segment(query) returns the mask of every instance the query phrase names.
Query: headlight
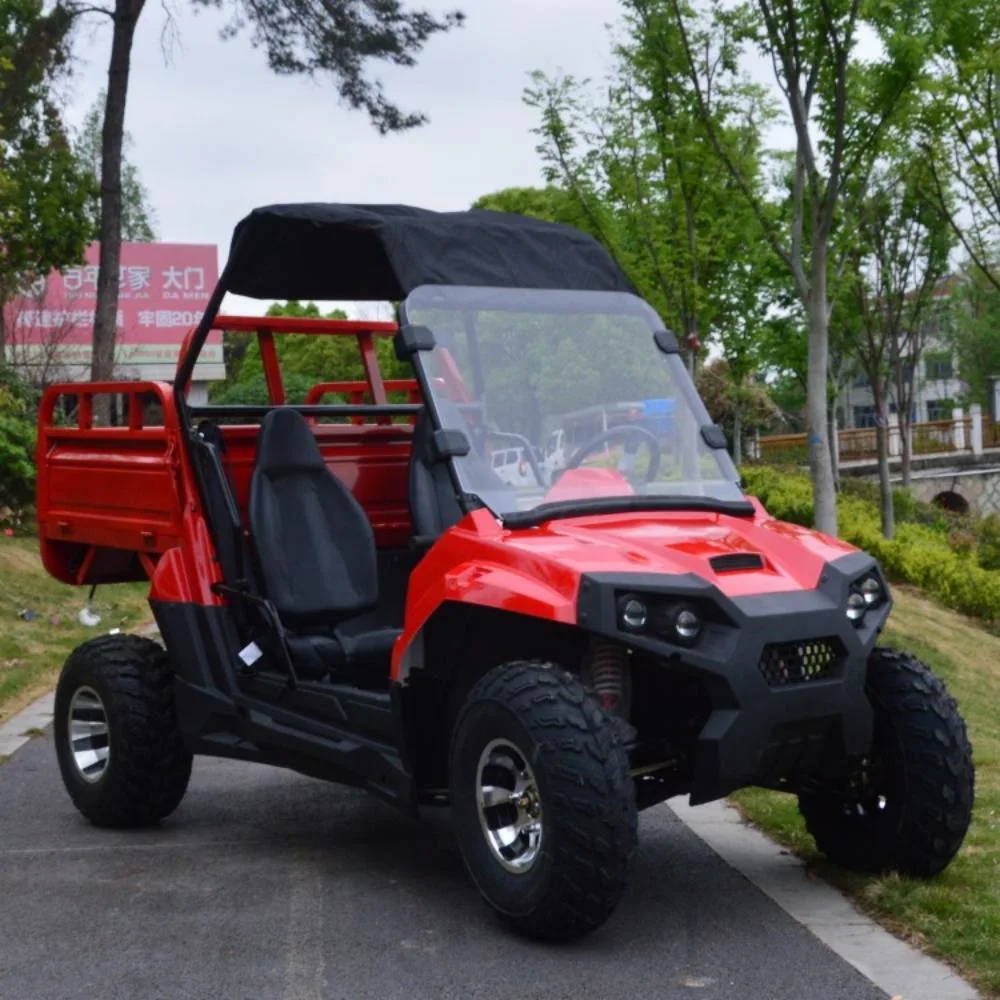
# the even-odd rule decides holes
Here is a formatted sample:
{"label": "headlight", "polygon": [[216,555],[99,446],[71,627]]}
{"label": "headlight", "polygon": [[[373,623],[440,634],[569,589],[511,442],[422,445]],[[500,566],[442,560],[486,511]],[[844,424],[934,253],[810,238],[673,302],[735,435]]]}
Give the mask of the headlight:
{"label": "headlight", "polygon": [[883,589],[879,580],[874,576],[867,576],[860,584],[858,589],[867,607],[873,607],[880,603],[883,597]]}
{"label": "headlight", "polygon": [[640,632],[645,628],[648,618],[648,609],[645,603],[635,596],[625,596],[619,602],[619,616],[621,624],[627,631]]}
{"label": "headlight", "polygon": [[859,590],[852,590],[847,598],[846,609],[846,615],[851,622],[856,624],[860,623],[863,618],[868,605],[865,598]]}
{"label": "headlight", "polygon": [[691,605],[683,603],[668,605],[658,617],[656,632],[666,640],[682,645],[692,645],[698,639],[702,626],[702,620],[696,609]]}
{"label": "headlight", "polygon": [[687,641],[692,641],[697,638],[701,627],[701,620],[695,612],[686,608],[682,608],[677,614],[674,625],[678,638]]}

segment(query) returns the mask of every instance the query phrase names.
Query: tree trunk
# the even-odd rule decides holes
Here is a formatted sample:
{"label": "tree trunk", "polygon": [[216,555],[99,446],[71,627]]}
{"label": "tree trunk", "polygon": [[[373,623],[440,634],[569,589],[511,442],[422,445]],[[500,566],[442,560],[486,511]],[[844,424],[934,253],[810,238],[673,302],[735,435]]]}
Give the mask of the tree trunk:
{"label": "tree trunk", "polygon": [[827,426],[828,406],[828,378],[829,356],[827,290],[827,248],[824,242],[818,241],[812,252],[812,270],[808,304],[809,324],[809,353],[807,387],[807,430],[809,446],[809,458],[814,500],[814,523],[819,531],[835,536],[837,532],[836,496]]}
{"label": "tree trunk", "polygon": [[[106,103],[102,133],[100,251],[96,307],[95,311],[91,378],[96,381],[107,381],[113,378],[117,322],[121,244],[122,196],[122,149],[131,52],[136,24],[145,0],[116,0]],[[98,397],[95,401],[106,420],[110,412],[108,397]]]}
{"label": "tree trunk", "polygon": [[912,447],[912,425],[908,415],[904,418],[900,413],[901,453],[901,476],[902,486],[907,489],[910,487],[911,481]]}
{"label": "tree trunk", "polygon": [[831,460],[831,468],[835,492],[839,492],[841,487],[839,464],[840,460],[839,449],[839,438],[836,414],[836,397],[828,406],[828,436]]}
{"label": "tree trunk", "polygon": [[734,461],[737,466],[741,465],[743,461],[742,436],[742,406],[740,400],[736,399],[734,406],[733,427],[733,457]]}
{"label": "tree trunk", "polygon": [[877,460],[880,496],[881,527],[883,535],[888,539],[894,538],[894,511],[889,461],[889,425],[885,402],[885,396],[878,378],[871,380],[875,407]]}

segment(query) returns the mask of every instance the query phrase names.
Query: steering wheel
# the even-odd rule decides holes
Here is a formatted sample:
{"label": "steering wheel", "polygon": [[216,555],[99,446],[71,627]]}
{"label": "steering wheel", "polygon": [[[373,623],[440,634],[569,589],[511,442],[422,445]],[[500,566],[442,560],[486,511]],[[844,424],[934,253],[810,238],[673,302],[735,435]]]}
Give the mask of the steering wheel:
{"label": "steering wheel", "polygon": [[624,424],[608,430],[586,442],[571,456],[566,465],[566,469],[577,468],[588,455],[607,442],[618,438],[629,437],[639,438],[639,444],[645,444],[650,452],[650,458],[644,481],[649,484],[654,481],[659,471],[662,455],[661,447],[654,434],[641,426],[630,424]]}

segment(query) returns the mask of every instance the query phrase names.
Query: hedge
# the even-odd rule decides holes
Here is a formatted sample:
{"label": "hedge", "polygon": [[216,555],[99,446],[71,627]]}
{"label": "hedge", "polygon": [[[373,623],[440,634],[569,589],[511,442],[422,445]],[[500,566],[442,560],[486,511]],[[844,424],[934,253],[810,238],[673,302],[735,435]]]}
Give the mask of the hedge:
{"label": "hedge", "polygon": [[[996,565],[996,519],[983,519],[969,544],[962,544],[956,533],[948,534],[946,525],[904,522],[897,524],[896,537],[890,541],[881,536],[878,504],[860,496],[842,492],[838,497],[839,537],[876,557],[891,579],[915,585],[935,597],[947,607],[993,624],[1000,623],[1000,571],[984,568],[983,564]],[[783,472],[770,467],[750,467],[744,470],[745,491],[758,498],[773,517],[810,527],[813,522],[813,507],[810,481],[804,474]]]}

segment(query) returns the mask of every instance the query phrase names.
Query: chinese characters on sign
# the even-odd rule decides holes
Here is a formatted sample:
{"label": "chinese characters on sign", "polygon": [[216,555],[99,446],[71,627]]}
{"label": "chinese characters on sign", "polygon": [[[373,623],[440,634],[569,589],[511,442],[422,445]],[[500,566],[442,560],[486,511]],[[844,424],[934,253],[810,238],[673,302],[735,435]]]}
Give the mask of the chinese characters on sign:
{"label": "chinese characters on sign", "polygon": [[[123,244],[119,280],[118,341],[120,346],[149,345],[173,346],[176,351],[188,330],[199,323],[218,278],[217,249],[213,246],[177,244]],[[85,264],[51,275],[37,292],[14,303],[9,322],[23,343],[50,343],[57,335],[61,345],[89,345],[92,339],[93,318],[97,292],[99,246],[93,243],[87,250]]]}

